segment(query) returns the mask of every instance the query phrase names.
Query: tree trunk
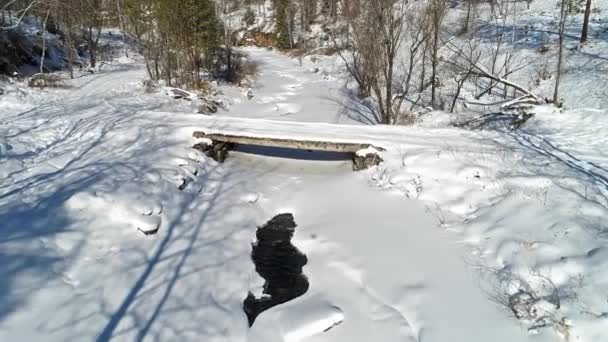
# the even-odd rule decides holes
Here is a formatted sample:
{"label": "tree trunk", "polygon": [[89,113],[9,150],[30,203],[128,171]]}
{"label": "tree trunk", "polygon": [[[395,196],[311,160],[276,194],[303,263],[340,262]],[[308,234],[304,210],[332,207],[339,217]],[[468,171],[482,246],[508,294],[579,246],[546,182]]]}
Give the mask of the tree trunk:
{"label": "tree trunk", "polygon": [[97,62],[97,56],[94,48],[89,48],[90,58],[90,66],[93,70],[96,66]]}
{"label": "tree trunk", "polygon": [[293,24],[292,15],[290,10],[287,10],[287,19],[288,37],[290,46],[290,50],[294,48],[293,39],[293,30],[292,26]]}
{"label": "tree trunk", "polygon": [[44,62],[46,55],[46,42],[47,44],[46,35],[46,29],[48,20],[50,13],[50,9],[48,9],[45,18],[43,22],[42,35],[42,48],[40,64],[40,73],[44,73]]}
{"label": "tree trunk", "polygon": [[432,86],[431,93],[431,106],[434,107],[436,98],[436,91],[437,83],[436,85],[437,65],[438,61],[437,61],[439,33],[439,29],[437,21],[435,23],[436,27],[434,29],[434,34],[432,56],[432,71],[431,88]]}
{"label": "tree trunk", "polygon": [[93,39],[90,45],[89,44],[90,60],[91,68],[95,68],[97,64],[97,59],[98,55],[97,52],[102,31],[102,25],[100,25],[97,32],[96,36],[94,40]]}
{"label": "tree trunk", "polygon": [[462,76],[464,77],[460,80],[457,80],[457,89],[451,104],[450,109],[450,113],[453,113],[462,88],[465,82],[468,77],[468,75],[466,76]]}
{"label": "tree trunk", "polygon": [[66,36],[67,37],[68,61],[68,67],[71,80],[72,79],[74,79],[74,72],[73,68],[74,58],[74,47],[72,34],[71,29],[71,27],[68,27],[68,32]]}
{"label": "tree trunk", "polygon": [[[123,37],[123,41],[127,43],[127,35],[124,21],[124,17],[120,3],[120,0],[116,0],[117,15],[119,22],[120,27]],[[125,55],[127,58],[129,57],[127,44],[125,44]]]}
{"label": "tree trunk", "polygon": [[560,15],[559,30],[559,42],[558,59],[556,77],[554,93],[553,97],[553,101],[556,106],[559,102],[559,88],[562,69],[563,57],[563,50],[565,31],[565,25],[567,17],[568,12],[566,6],[566,1],[562,0]]}
{"label": "tree trunk", "polygon": [[588,32],[589,18],[591,10],[591,6],[592,0],[587,0],[586,3],[585,11],[584,15],[584,19],[580,41],[582,43],[586,42],[588,37]]}
{"label": "tree trunk", "polygon": [[385,121],[386,124],[391,124],[395,122],[395,115],[393,105],[392,91],[393,81],[393,67],[394,57],[390,56],[389,59],[389,63],[387,76],[386,83],[386,113],[387,117]]}
{"label": "tree trunk", "polygon": [[428,48],[428,43],[426,40],[424,43],[424,48],[422,54],[421,72],[420,75],[420,83],[419,88],[421,92],[425,90],[425,86],[426,82],[425,83],[426,73],[426,68],[427,62],[426,64]]}
{"label": "tree trunk", "polygon": [[465,22],[464,31],[466,34],[469,30],[469,25],[471,10],[471,1],[473,0],[468,0],[467,3],[467,12]]}

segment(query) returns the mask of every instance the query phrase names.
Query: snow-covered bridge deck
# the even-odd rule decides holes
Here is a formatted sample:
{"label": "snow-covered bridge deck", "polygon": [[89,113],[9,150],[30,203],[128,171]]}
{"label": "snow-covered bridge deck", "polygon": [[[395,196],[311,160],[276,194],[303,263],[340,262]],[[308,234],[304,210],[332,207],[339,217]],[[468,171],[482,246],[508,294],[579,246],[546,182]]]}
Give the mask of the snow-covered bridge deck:
{"label": "snow-covered bridge deck", "polygon": [[349,152],[354,153],[362,149],[373,148],[381,152],[385,148],[378,146],[377,141],[361,135],[362,131],[366,130],[364,126],[318,123],[281,121],[227,117],[214,117],[213,119],[204,121],[200,129],[194,132],[193,136],[198,139],[208,139],[219,142],[254,145],[284,148],[303,149],[319,151],[342,152]]}

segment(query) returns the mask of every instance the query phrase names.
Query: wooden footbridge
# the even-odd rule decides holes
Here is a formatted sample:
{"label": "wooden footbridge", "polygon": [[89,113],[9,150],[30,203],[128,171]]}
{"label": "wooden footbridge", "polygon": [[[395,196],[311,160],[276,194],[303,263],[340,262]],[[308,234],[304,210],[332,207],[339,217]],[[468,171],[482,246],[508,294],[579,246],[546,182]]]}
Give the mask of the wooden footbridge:
{"label": "wooden footbridge", "polygon": [[228,157],[229,152],[239,145],[247,145],[300,150],[345,153],[350,154],[353,161],[353,167],[355,171],[362,170],[378,164],[383,160],[380,155],[384,148],[376,145],[370,139],[349,137],[348,131],[355,130],[358,126],[318,123],[310,123],[248,119],[224,117],[215,117],[208,124],[193,133],[193,137],[197,140],[195,147],[217,161],[222,162]]}

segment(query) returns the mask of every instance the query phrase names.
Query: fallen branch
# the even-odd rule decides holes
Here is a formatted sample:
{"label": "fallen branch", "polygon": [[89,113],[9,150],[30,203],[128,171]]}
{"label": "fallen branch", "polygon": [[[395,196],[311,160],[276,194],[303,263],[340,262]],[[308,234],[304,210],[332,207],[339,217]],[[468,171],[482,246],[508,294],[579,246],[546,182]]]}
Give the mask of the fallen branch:
{"label": "fallen branch", "polygon": [[515,83],[493,74],[484,67],[478,64],[474,61],[460,48],[456,46],[452,43],[448,41],[448,45],[451,46],[450,50],[469,64],[467,67],[463,67],[463,66],[456,63],[452,63],[464,70],[471,69],[471,74],[476,76],[481,77],[487,78],[495,82],[500,83],[507,86],[515,89],[526,95],[530,96],[538,102],[536,103],[541,103],[544,101],[539,97],[537,96],[529,90]]}
{"label": "fallen branch", "polygon": [[509,110],[534,107],[532,106],[539,104],[539,99],[535,97],[533,97],[529,95],[524,95],[524,96],[508,101],[502,104],[501,107],[502,109]]}
{"label": "fallen branch", "polygon": [[492,74],[487,71],[483,67],[476,65],[471,65],[478,71],[471,73],[479,77],[484,77],[518,90],[526,95],[531,97],[535,99],[537,103],[541,103],[544,101],[534,94],[532,92],[517,84]]}

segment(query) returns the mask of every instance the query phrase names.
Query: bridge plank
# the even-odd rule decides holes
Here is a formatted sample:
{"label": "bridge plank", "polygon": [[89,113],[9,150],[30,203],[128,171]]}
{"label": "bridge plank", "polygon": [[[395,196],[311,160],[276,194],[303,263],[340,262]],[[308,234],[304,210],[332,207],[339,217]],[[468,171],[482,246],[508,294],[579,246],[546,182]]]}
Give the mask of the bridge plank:
{"label": "bridge plank", "polygon": [[252,145],[269,147],[286,148],[307,150],[333,152],[337,152],[354,153],[360,150],[366,149],[371,147],[379,151],[383,151],[383,149],[368,143],[339,142],[330,140],[325,140],[321,139],[311,140],[257,136],[246,136],[242,135],[214,133],[210,134],[200,131],[195,131],[193,137],[200,139],[209,139],[214,141],[246,145]]}

